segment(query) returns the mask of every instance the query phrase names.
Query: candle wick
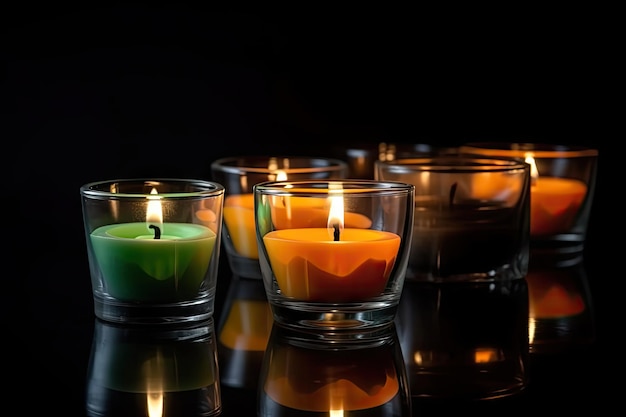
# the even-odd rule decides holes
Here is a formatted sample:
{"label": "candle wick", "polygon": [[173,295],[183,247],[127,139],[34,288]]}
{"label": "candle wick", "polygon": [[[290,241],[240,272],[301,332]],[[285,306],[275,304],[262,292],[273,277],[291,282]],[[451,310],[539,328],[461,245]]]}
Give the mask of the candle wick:
{"label": "candle wick", "polygon": [[154,239],[160,239],[161,233],[161,231],[159,227],[151,224],[149,227],[150,229],[154,229],[155,231]]}
{"label": "candle wick", "polygon": [[457,188],[458,184],[456,182],[451,185],[449,196],[449,205],[451,209],[453,207],[453,203]]}
{"label": "candle wick", "polygon": [[334,224],[333,225],[334,231],[333,236],[334,234],[334,241],[339,241],[340,239],[340,232],[339,225],[340,224],[336,223]]}

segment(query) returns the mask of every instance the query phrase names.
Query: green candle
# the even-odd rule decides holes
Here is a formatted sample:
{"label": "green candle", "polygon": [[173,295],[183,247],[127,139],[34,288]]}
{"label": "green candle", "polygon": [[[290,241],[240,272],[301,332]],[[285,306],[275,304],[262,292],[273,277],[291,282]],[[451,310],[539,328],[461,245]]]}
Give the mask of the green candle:
{"label": "green candle", "polygon": [[145,221],[102,226],[93,231],[90,237],[96,259],[101,272],[106,292],[113,297],[121,300],[141,302],[158,302],[191,300],[197,296],[204,277],[207,272],[216,241],[216,233],[203,225],[183,223],[163,223],[161,227],[150,229]]}

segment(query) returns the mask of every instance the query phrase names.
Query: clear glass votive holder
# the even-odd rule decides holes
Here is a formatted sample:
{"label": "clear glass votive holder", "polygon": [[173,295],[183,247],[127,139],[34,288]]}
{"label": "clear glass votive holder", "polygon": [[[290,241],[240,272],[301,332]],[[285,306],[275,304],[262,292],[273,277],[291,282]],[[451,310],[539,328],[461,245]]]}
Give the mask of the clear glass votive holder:
{"label": "clear glass votive holder", "polygon": [[102,320],[127,324],[172,324],[205,320],[213,316],[220,249],[224,187],[218,183],[188,179],[118,179],[85,184],[80,189],[94,304],[95,315]]}
{"label": "clear glass votive holder", "polygon": [[530,166],[522,161],[484,158],[467,158],[456,156],[438,156],[422,158],[411,158],[376,162],[376,179],[384,181],[399,181],[415,185],[415,211],[412,243],[406,275],[407,280],[430,282],[449,282],[488,281],[524,278],[528,269],[529,256],[530,182]]}
{"label": "clear glass votive holder", "polygon": [[264,156],[254,155],[229,157],[213,161],[211,165],[212,179],[225,186],[225,194],[223,224],[223,243],[231,271],[240,277],[261,279],[258,248],[255,229],[254,202],[252,188],[256,183],[274,180],[330,179],[347,177],[348,167],[345,162],[337,159],[317,157],[287,156]]}
{"label": "clear glass votive holder", "polygon": [[[163,416],[172,414],[209,417],[220,415],[222,411],[221,389],[213,319],[180,327],[138,326],[125,326],[96,319],[92,347],[87,370],[86,403],[87,416]],[[176,411],[171,413],[166,410]]]}
{"label": "clear glass votive holder", "polygon": [[254,185],[257,233],[261,268],[266,294],[276,321],[292,327],[331,330],[372,328],[389,324],[394,318],[404,282],[412,234],[415,186],[409,184],[369,180],[321,180],[317,181],[274,181]]}
{"label": "clear glass votive holder", "polygon": [[530,245],[532,262],[552,264],[560,266],[574,265],[582,260],[596,182],[598,154],[597,149],[576,145],[563,145],[536,143],[518,143],[477,142],[465,144],[459,148],[459,152],[466,155],[500,158],[516,158],[528,162],[531,166],[531,200]]}

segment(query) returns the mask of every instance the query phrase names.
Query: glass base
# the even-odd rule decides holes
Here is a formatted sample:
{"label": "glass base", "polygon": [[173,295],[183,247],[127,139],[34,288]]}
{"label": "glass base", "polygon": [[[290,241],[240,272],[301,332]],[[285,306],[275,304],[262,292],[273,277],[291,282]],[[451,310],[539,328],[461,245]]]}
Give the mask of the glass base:
{"label": "glass base", "polygon": [[110,297],[94,295],[94,314],[100,319],[109,322],[122,324],[159,325],[194,323],[212,318],[214,310],[214,294],[204,298],[195,300],[175,303],[161,304],[143,304],[123,302]]}
{"label": "glass base", "polygon": [[565,267],[575,265],[581,262],[583,257],[585,236],[579,234],[562,234],[558,235],[542,237],[532,237],[530,243],[530,260],[534,266],[540,265],[544,266]]}
{"label": "glass base", "polygon": [[280,300],[270,300],[274,320],[284,326],[296,329],[321,331],[320,338],[325,332],[360,331],[369,331],[390,325],[394,320],[397,310],[398,303],[384,302],[369,302],[337,305],[333,304],[310,303],[301,301],[296,302]]}

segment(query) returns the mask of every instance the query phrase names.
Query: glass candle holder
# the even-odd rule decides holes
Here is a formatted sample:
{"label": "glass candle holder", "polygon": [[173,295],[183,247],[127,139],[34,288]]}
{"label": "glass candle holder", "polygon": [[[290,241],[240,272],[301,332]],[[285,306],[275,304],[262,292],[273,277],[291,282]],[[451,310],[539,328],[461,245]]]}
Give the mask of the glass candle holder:
{"label": "glass candle holder", "polygon": [[527,272],[529,259],[530,167],[522,161],[440,156],[429,158],[413,158],[376,162],[376,176],[379,180],[403,182],[413,184],[416,189],[412,246],[407,271],[407,279],[428,282],[490,281],[523,278]]}
{"label": "glass candle holder", "polygon": [[224,188],[220,184],[198,180],[174,179],[124,179],[89,183],[81,187],[83,215],[96,317],[104,320],[130,324],[165,324],[206,320],[213,315],[220,249]]}
{"label": "glass candle holder", "polygon": [[258,403],[258,416],[341,416],[356,415],[379,416],[411,416],[411,404],[406,374],[395,327],[391,325],[370,333],[351,333],[349,337],[327,343],[328,338],[319,337],[319,332],[302,333],[286,327],[274,324],[260,373],[257,399]]}
{"label": "glass candle holder", "polygon": [[368,328],[389,324],[394,318],[404,281],[412,234],[415,186],[409,184],[364,180],[278,181],[261,183],[254,186],[257,232],[261,268],[266,293],[276,321],[294,327],[325,329]]}
{"label": "glass candle holder", "polygon": [[596,182],[598,153],[596,149],[581,146],[559,145],[535,143],[503,143],[482,142],[465,144],[458,150],[464,154],[498,158],[502,157],[515,158],[527,161],[531,166],[531,222],[530,226],[531,256],[534,262],[547,262],[562,266],[577,264],[582,259]]}
{"label": "glass candle holder", "polygon": [[456,153],[457,149],[450,147],[439,147],[426,143],[396,143],[390,142],[368,143],[358,142],[360,143],[340,144],[333,147],[333,155],[342,160],[345,160],[348,165],[350,178],[365,179],[374,179],[375,175],[375,162],[378,160],[388,161],[412,157],[422,157],[440,155],[447,155]]}
{"label": "glass candle holder", "polygon": [[88,416],[144,415],[170,415],[165,410],[176,410],[176,415],[216,416],[221,414],[222,406],[213,320],[179,328],[152,326],[123,326],[96,320],[91,353],[88,366],[86,396],[86,410]]}
{"label": "glass candle holder", "polygon": [[223,243],[232,273],[241,277],[262,279],[259,264],[259,255],[255,229],[254,204],[252,188],[256,183],[273,180],[331,179],[338,178],[346,178],[348,171],[347,164],[341,160],[325,158],[306,157],[258,156],[243,156],[218,159],[211,164],[212,179],[225,186],[226,194],[224,205]]}

